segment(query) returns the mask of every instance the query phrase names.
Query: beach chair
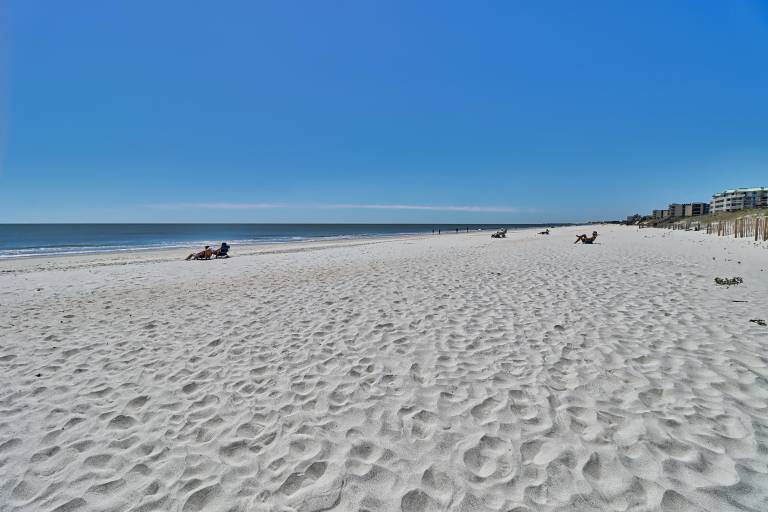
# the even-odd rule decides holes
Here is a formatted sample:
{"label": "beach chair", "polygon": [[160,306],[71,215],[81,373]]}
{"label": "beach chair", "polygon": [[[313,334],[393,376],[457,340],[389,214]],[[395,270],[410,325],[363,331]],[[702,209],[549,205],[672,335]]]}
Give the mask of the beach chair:
{"label": "beach chair", "polygon": [[225,258],[229,258],[228,251],[231,247],[226,243],[222,243],[221,247],[215,251],[214,250],[214,255],[215,259]]}

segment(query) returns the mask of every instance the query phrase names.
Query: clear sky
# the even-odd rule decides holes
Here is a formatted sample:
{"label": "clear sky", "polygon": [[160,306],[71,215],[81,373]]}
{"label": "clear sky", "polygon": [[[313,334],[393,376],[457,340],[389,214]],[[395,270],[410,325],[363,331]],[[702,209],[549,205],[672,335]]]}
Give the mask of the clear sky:
{"label": "clear sky", "polygon": [[708,200],[717,189],[768,185],[768,2],[734,0],[558,2],[345,1],[207,1],[0,0],[0,222],[210,221],[215,222],[551,222],[620,217],[677,202]]}

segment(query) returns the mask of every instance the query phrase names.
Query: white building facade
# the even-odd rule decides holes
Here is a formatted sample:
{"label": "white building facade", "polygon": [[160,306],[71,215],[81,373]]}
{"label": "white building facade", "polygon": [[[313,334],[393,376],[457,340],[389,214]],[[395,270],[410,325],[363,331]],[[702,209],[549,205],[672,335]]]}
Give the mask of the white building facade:
{"label": "white building facade", "polygon": [[710,203],[710,213],[715,213],[735,211],[744,209],[759,208],[764,208],[768,207],[768,187],[759,187],[757,188],[746,188],[730,189],[714,194]]}

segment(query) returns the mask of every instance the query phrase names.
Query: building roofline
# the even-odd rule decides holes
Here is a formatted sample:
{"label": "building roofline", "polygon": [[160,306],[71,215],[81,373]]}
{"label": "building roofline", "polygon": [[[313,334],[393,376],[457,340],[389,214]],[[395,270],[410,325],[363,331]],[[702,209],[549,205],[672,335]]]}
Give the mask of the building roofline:
{"label": "building roofline", "polygon": [[742,192],[757,192],[768,191],[768,187],[754,187],[750,188],[743,188],[727,189],[721,192],[716,192],[718,193],[713,194],[713,197]]}

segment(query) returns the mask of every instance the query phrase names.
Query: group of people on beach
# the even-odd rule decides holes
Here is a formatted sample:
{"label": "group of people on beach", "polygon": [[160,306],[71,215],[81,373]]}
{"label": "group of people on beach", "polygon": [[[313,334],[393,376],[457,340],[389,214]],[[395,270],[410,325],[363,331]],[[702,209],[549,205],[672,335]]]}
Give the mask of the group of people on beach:
{"label": "group of people on beach", "polygon": [[[591,236],[587,236],[586,234],[577,235],[576,241],[573,243],[593,244],[598,236],[598,231],[593,231]],[[549,235],[550,233],[549,227],[546,230],[538,233],[540,235]]]}
{"label": "group of people on beach", "polygon": [[[573,243],[593,244],[598,236],[597,231],[593,231],[591,236],[587,236],[586,234],[577,235],[576,241]],[[506,234],[507,232],[506,228],[501,228],[490,236],[493,238],[506,238]],[[538,235],[550,235],[550,229],[548,228],[543,231],[539,232],[538,231]]]}
{"label": "group of people on beach", "polygon": [[[216,259],[229,257],[228,252],[230,247],[226,242],[222,242],[220,248],[213,250],[210,246],[206,245],[202,251],[189,254],[186,258],[187,261],[192,260],[210,260],[212,257]],[[576,241],[573,243],[593,244],[598,236],[597,231],[593,231],[591,236],[587,236],[586,234],[577,235]],[[502,228],[497,232],[490,235],[494,238],[506,238],[506,228]],[[545,231],[537,233],[541,235],[549,235],[551,230],[547,229]]]}
{"label": "group of people on beach", "polygon": [[230,247],[226,242],[222,242],[221,246],[217,249],[213,250],[210,246],[206,245],[204,248],[204,250],[196,253],[192,253],[188,256],[186,258],[187,261],[192,260],[210,260],[212,257],[216,259],[223,258],[229,258],[228,251]]}

